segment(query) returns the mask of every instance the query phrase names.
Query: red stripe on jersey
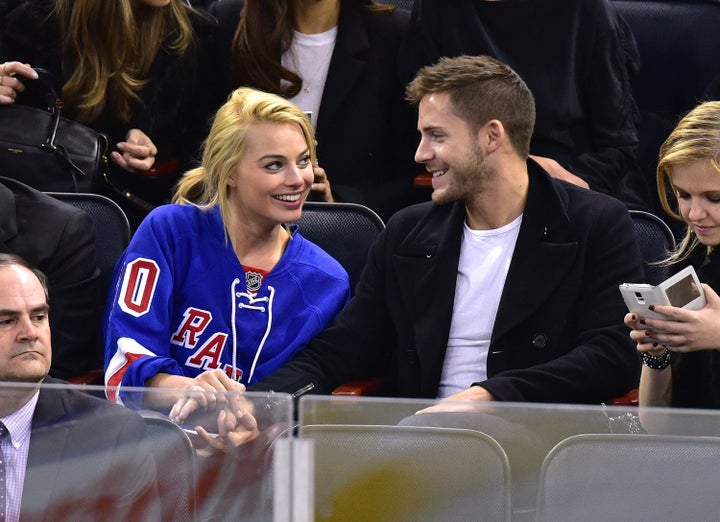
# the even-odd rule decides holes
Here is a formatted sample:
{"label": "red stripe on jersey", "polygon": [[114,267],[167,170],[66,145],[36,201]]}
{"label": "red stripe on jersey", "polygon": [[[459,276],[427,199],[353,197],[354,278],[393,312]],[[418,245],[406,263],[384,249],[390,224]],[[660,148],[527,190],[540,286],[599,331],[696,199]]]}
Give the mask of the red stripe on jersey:
{"label": "red stripe on jersey", "polygon": [[108,392],[108,399],[112,402],[117,402],[117,391],[116,387],[120,385],[125,374],[129,366],[135,361],[147,356],[149,355],[144,354],[125,353],[125,358],[127,362],[116,372],[108,379],[107,386],[109,388],[114,388],[113,390]]}

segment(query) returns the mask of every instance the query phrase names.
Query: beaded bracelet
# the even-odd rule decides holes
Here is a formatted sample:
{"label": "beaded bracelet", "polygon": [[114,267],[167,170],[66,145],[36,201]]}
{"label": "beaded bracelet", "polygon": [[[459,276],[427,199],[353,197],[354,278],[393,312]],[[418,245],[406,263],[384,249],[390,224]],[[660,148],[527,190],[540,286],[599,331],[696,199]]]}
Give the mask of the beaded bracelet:
{"label": "beaded bracelet", "polygon": [[657,370],[662,370],[666,368],[670,365],[672,353],[669,349],[665,347],[663,352],[659,355],[653,355],[649,353],[643,353],[642,358],[643,364],[652,369]]}

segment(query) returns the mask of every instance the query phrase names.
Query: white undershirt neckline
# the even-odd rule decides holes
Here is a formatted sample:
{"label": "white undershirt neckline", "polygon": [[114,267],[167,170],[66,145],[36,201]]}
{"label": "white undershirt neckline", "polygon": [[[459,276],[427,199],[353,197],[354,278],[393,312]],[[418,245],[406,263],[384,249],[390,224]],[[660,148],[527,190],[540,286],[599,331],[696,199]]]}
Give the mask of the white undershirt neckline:
{"label": "white undershirt neckline", "polygon": [[336,26],[322,33],[306,34],[295,31],[292,43],[289,50],[282,54],[281,61],[283,66],[299,74],[303,81],[301,91],[290,100],[302,110],[311,113],[311,120],[313,127],[316,127],[319,113],[320,105],[332,56],[337,38],[338,27]]}
{"label": "white undershirt neckline", "polygon": [[450,330],[437,398],[444,398],[468,388],[475,382],[487,380],[487,359],[492,333],[499,304],[519,233],[522,220],[522,215],[508,224],[492,230],[473,230],[465,223],[461,246]]}

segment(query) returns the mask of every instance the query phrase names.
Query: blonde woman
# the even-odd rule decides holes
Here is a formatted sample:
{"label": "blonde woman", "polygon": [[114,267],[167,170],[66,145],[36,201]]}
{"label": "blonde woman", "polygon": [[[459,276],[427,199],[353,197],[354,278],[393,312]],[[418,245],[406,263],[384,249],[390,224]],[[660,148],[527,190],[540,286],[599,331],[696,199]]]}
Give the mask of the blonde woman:
{"label": "blonde woman", "polygon": [[[145,202],[138,206],[112,192],[135,226],[151,206],[166,201],[185,164],[195,155],[207,130],[207,119],[216,104],[207,82],[211,65],[207,43],[215,29],[215,22],[189,9],[182,0],[0,0],[0,104],[11,104],[36,75],[32,67],[49,69],[61,81],[65,103],[64,114],[109,136],[112,180],[114,184]],[[168,165],[180,165],[176,170]]]}
{"label": "blonde woman", "polygon": [[[243,390],[245,385],[261,381],[291,357],[328,324],[349,299],[349,279],[343,268],[323,250],[303,238],[291,223],[298,220],[313,179],[312,163],[315,157],[314,135],[309,120],[295,105],[278,96],[246,88],[236,90],[218,112],[203,150],[202,165],[186,173],[178,187],[174,204],[154,209],[140,226],[115,271],[115,294],[110,298],[105,319],[105,379],[107,386],[143,386],[212,391]],[[184,408],[182,402],[170,411],[173,418],[181,423],[198,404]],[[111,399],[122,400],[122,394],[109,393]]]}
{"label": "blonde woman", "polygon": [[720,289],[720,254],[717,248],[720,243],[720,101],[701,103],[682,119],[661,147],[657,172],[658,191],[663,208],[673,218],[684,222],[687,226],[686,235],[676,251],[666,261],[678,270],[690,264],[697,270],[705,292],[707,303],[701,310],[694,311],[668,306],[657,306],[653,309],[667,319],[641,319],[631,313],[626,315],[625,322],[631,328],[630,337],[636,342],[644,362],[641,376],[639,400],[643,406],[673,406],[703,408],[720,408],[720,301],[717,293]]}
{"label": "blonde woman", "polygon": [[417,138],[415,113],[404,99],[404,86],[397,72],[397,53],[409,19],[409,11],[370,0],[222,0],[211,5],[208,11],[220,21],[217,40],[218,78],[226,93],[239,86],[247,86],[282,95],[309,113],[317,135],[319,164],[311,198],[327,201],[337,200],[362,203],[371,207],[385,220],[397,210],[419,199],[426,199],[428,194],[413,188],[413,177],[421,171],[412,160]]}

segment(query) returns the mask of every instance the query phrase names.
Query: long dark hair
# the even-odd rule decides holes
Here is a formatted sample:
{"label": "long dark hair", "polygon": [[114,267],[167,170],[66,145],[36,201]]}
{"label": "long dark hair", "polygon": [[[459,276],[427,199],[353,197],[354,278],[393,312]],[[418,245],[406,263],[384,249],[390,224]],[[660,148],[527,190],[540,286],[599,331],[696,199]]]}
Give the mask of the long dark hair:
{"label": "long dark hair", "polygon": [[190,46],[194,37],[187,6],[180,0],[173,0],[166,6],[157,8],[141,5],[134,8],[131,0],[56,0],[55,8],[62,34],[62,64],[66,79],[63,90],[65,100],[75,113],[75,119],[83,123],[90,123],[96,120],[109,103],[112,112],[120,121],[127,122],[131,120],[134,103],[140,102],[139,92],[147,82],[150,67],[160,49],[164,48],[174,54],[183,55]]}
{"label": "long dark hair", "polygon": [[[244,4],[232,44],[231,57],[231,71],[236,85],[249,86],[289,98],[298,94],[302,86],[302,79],[297,73],[282,66],[281,57],[291,46],[294,34],[293,22],[294,18],[293,2],[289,0],[246,0]],[[353,4],[369,12],[388,12],[394,10],[395,6],[377,3],[373,0],[340,0],[346,4]]]}

